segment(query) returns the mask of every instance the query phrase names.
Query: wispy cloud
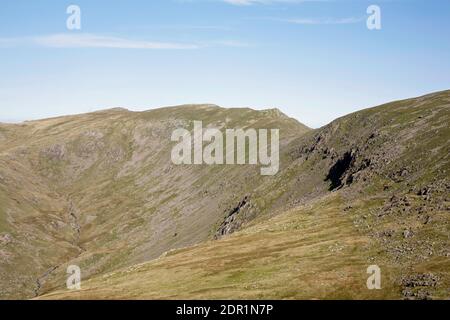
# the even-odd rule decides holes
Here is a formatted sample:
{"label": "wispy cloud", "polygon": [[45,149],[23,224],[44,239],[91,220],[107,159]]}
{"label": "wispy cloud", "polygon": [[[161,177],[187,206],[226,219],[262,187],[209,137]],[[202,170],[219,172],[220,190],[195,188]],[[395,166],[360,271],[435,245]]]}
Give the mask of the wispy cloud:
{"label": "wispy cloud", "polygon": [[33,39],[36,44],[46,47],[65,48],[109,48],[132,49],[196,49],[199,47],[194,44],[172,43],[166,42],[157,42],[141,40],[137,40],[118,37],[114,37],[91,34],[56,34],[33,38]]}
{"label": "wispy cloud", "polygon": [[287,19],[273,19],[280,21],[294,24],[307,25],[327,25],[348,24],[352,24],[361,22],[365,20],[365,17],[350,17],[348,18],[309,18]]}
{"label": "wispy cloud", "polygon": [[0,47],[10,47],[17,46],[23,43],[24,42],[23,40],[25,39],[17,38],[0,38]]}
{"label": "wispy cloud", "polygon": [[265,1],[257,0],[222,0],[225,2],[234,5],[252,5],[252,4],[264,2]]}
{"label": "wispy cloud", "polygon": [[209,44],[210,45],[206,44],[206,46],[216,46],[229,47],[244,48],[248,47],[252,47],[254,46],[248,43],[234,40],[217,40],[219,41],[214,41]]}
{"label": "wispy cloud", "polygon": [[247,6],[257,4],[264,4],[291,3],[314,2],[325,2],[330,0],[220,0],[220,1],[233,5],[243,6]]}
{"label": "wispy cloud", "polygon": [[69,34],[55,34],[31,37],[13,38],[0,38],[0,46],[5,47],[9,47],[33,45],[52,48],[101,48],[124,49],[172,49],[176,50],[189,49],[197,49],[200,47],[195,44],[175,43],[167,42],[158,42],[142,40],[138,40],[119,37],[106,36],[93,34]]}
{"label": "wispy cloud", "polygon": [[193,43],[159,42],[131,39],[120,37],[116,37],[91,34],[74,34],[69,33],[65,34],[54,34],[39,36],[11,38],[0,38],[0,47],[10,47],[33,46],[48,48],[95,48],[118,49],[148,49],[159,50],[163,49],[174,50],[180,50],[199,49],[209,47],[249,47],[250,45],[245,42],[234,40],[215,40]]}

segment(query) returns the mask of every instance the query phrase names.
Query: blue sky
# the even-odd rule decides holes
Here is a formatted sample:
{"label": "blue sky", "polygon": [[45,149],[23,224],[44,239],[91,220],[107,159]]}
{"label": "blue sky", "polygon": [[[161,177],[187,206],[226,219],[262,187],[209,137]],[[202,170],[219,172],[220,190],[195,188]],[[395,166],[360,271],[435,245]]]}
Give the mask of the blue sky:
{"label": "blue sky", "polygon": [[[162,106],[192,103],[213,103],[226,107],[276,108],[310,126],[318,127],[341,115],[386,102],[450,88],[450,0],[371,0],[308,0],[131,0],[127,1],[85,0],[64,1],[44,0],[3,0],[0,5],[0,121],[16,121],[85,112],[119,106],[134,110],[145,110]],[[367,7],[374,4],[381,8],[382,30],[370,30],[366,27]],[[68,30],[66,8],[73,3],[81,8],[81,30]]]}

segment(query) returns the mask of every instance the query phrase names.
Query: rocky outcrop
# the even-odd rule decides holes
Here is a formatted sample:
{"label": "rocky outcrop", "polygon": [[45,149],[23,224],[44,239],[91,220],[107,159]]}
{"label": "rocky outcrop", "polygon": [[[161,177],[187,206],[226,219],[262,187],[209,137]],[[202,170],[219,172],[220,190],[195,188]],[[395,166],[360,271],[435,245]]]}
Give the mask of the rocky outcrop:
{"label": "rocky outcrop", "polygon": [[236,206],[228,211],[223,221],[218,229],[215,234],[215,239],[218,239],[226,235],[232,234],[234,232],[240,229],[243,223],[247,220],[251,220],[256,214],[255,210],[256,210],[255,206],[251,202],[249,196],[245,196]]}
{"label": "rocky outcrop", "polygon": [[432,273],[423,273],[421,274],[414,274],[403,276],[401,280],[401,285],[403,288],[402,293],[405,299],[410,300],[427,300],[432,299],[432,292],[439,283],[439,276]]}

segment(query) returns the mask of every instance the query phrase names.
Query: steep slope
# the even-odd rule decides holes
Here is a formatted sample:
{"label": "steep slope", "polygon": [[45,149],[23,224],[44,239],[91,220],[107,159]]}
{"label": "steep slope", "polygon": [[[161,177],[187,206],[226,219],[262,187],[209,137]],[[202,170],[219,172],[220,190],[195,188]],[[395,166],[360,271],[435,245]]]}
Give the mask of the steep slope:
{"label": "steep slope", "polygon": [[[83,282],[83,290],[75,292],[64,290],[49,294],[43,298],[315,298],[403,298],[410,299],[449,298],[450,286],[450,205],[449,156],[450,90],[425,96],[391,103],[345,116],[320,129],[312,131],[292,140],[286,148],[283,157],[285,165],[278,175],[268,178],[241,194],[241,199],[224,218],[215,235],[218,240],[208,242],[189,248],[169,252],[157,260],[112,272]],[[382,290],[366,290],[367,266],[377,264],[382,270]]]}
{"label": "steep slope", "polygon": [[285,157],[286,147],[293,139],[310,129],[276,110],[256,111],[248,109],[225,109],[210,105],[191,105],[135,113],[122,109],[114,109],[90,114],[64,117],[29,122],[19,125],[0,125],[0,153],[0,294],[1,298],[29,298],[46,292],[65,283],[67,265],[80,265],[85,278],[152,259],[169,250],[193,245],[213,237],[229,209],[240,203],[242,197],[265,180],[256,166],[174,166],[170,160],[172,144],[170,138],[173,130],[182,127],[191,129],[193,120],[203,121],[204,125],[222,128],[281,128],[281,156]]}

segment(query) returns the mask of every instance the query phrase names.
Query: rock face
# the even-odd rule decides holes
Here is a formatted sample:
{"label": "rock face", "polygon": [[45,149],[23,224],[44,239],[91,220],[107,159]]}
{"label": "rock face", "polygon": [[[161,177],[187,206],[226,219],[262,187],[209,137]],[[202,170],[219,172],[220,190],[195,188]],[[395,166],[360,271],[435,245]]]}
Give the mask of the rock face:
{"label": "rock face", "polygon": [[402,292],[405,298],[409,300],[413,299],[414,300],[418,299],[423,300],[427,300],[431,298],[431,291],[438,285],[439,281],[439,277],[431,273],[427,274],[416,274],[405,276],[401,279],[401,284],[404,288]]}
{"label": "rock face", "polygon": [[345,152],[343,156],[337,160],[337,162],[330,168],[329,172],[326,177],[326,181],[330,181],[330,191],[335,190],[347,184],[347,185],[351,183],[353,179],[352,180],[352,175],[345,177],[346,174],[348,174],[350,169],[353,165],[355,161],[356,155],[356,151],[353,150],[349,152]]}
{"label": "rock face", "polygon": [[238,230],[242,225],[243,221],[248,220],[252,220],[256,215],[255,208],[252,204],[248,196],[245,196],[244,199],[239,202],[238,205],[230,210],[227,210],[227,214],[223,222],[222,222],[215,235],[215,239],[219,239],[224,236],[231,234]]}
{"label": "rock face", "polygon": [[[86,278],[94,278],[100,286],[105,283],[101,276],[109,272],[164,256],[168,270],[200,258],[202,268],[197,271],[205,277],[246,280],[242,273],[264,277],[268,271],[269,285],[285,287],[288,277],[281,269],[261,270],[256,259],[262,253],[250,251],[242,237],[257,244],[257,250],[272,246],[262,262],[285,263],[282,268],[292,273],[299,272],[298,261],[305,261],[316,271],[331,264],[337,269],[325,279],[336,279],[333,287],[356,288],[342,282],[350,260],[371,264],[378,263],[389,270],[390,290],[385,297],[403,299],[448,298],[449,277],[450,167],[449,156],[450,90],[426,96],[392,103],[350,114],[316,130],[311,130],[276,110],[254,111],[247,109],[228,110],[209,105],[166,108],[139,113],[117,110],[31,122],[25,125],[0,127],[0,131],[6,139],[0,150],[0,250],[1,298],[24,298],[53,291],[65,283],[65,270],[68,264],[80,265]],[[194,119],[219,128],[281,128],[280,154],[281,164],[278,175],[266,177],[260,176],[258,166],[175,166],[170,161],[170,134],[177,127],[191,128]],[[246,284],[245,291],[254,292],[249,298],[261,297],[262,290],[258,283]],[[120,273],[122,281],[137,275],[138,265]],[[345,233],[346,244],[328,243],[340,232]],[[327,245],[313,258],[303,246],[314,252],[323,243]],[[177,255],[177,249],[202,243],[192,249]],[[229,244],[233,244],[219,258],[213,254]],[[196,284],[195,272],[182,281]],[[327,227],[330,233],[314,228],[316,223]],[[316,298],[321,291],[318,287],[308,298]],[[337,298],[347,297],[352,293],[343,291]],[[226,288],[229,283],[219,283],[217,288]],[[326,263],[313,263],[327,257]],[[278,297],[290,297],[286,291]],[[171,288],[168,282],[160,288]],[[296,210],[306,217],[296,216]],[[311,223],[316,215],[321,219]],[[207,266],[211,272],[202,273]]]}

